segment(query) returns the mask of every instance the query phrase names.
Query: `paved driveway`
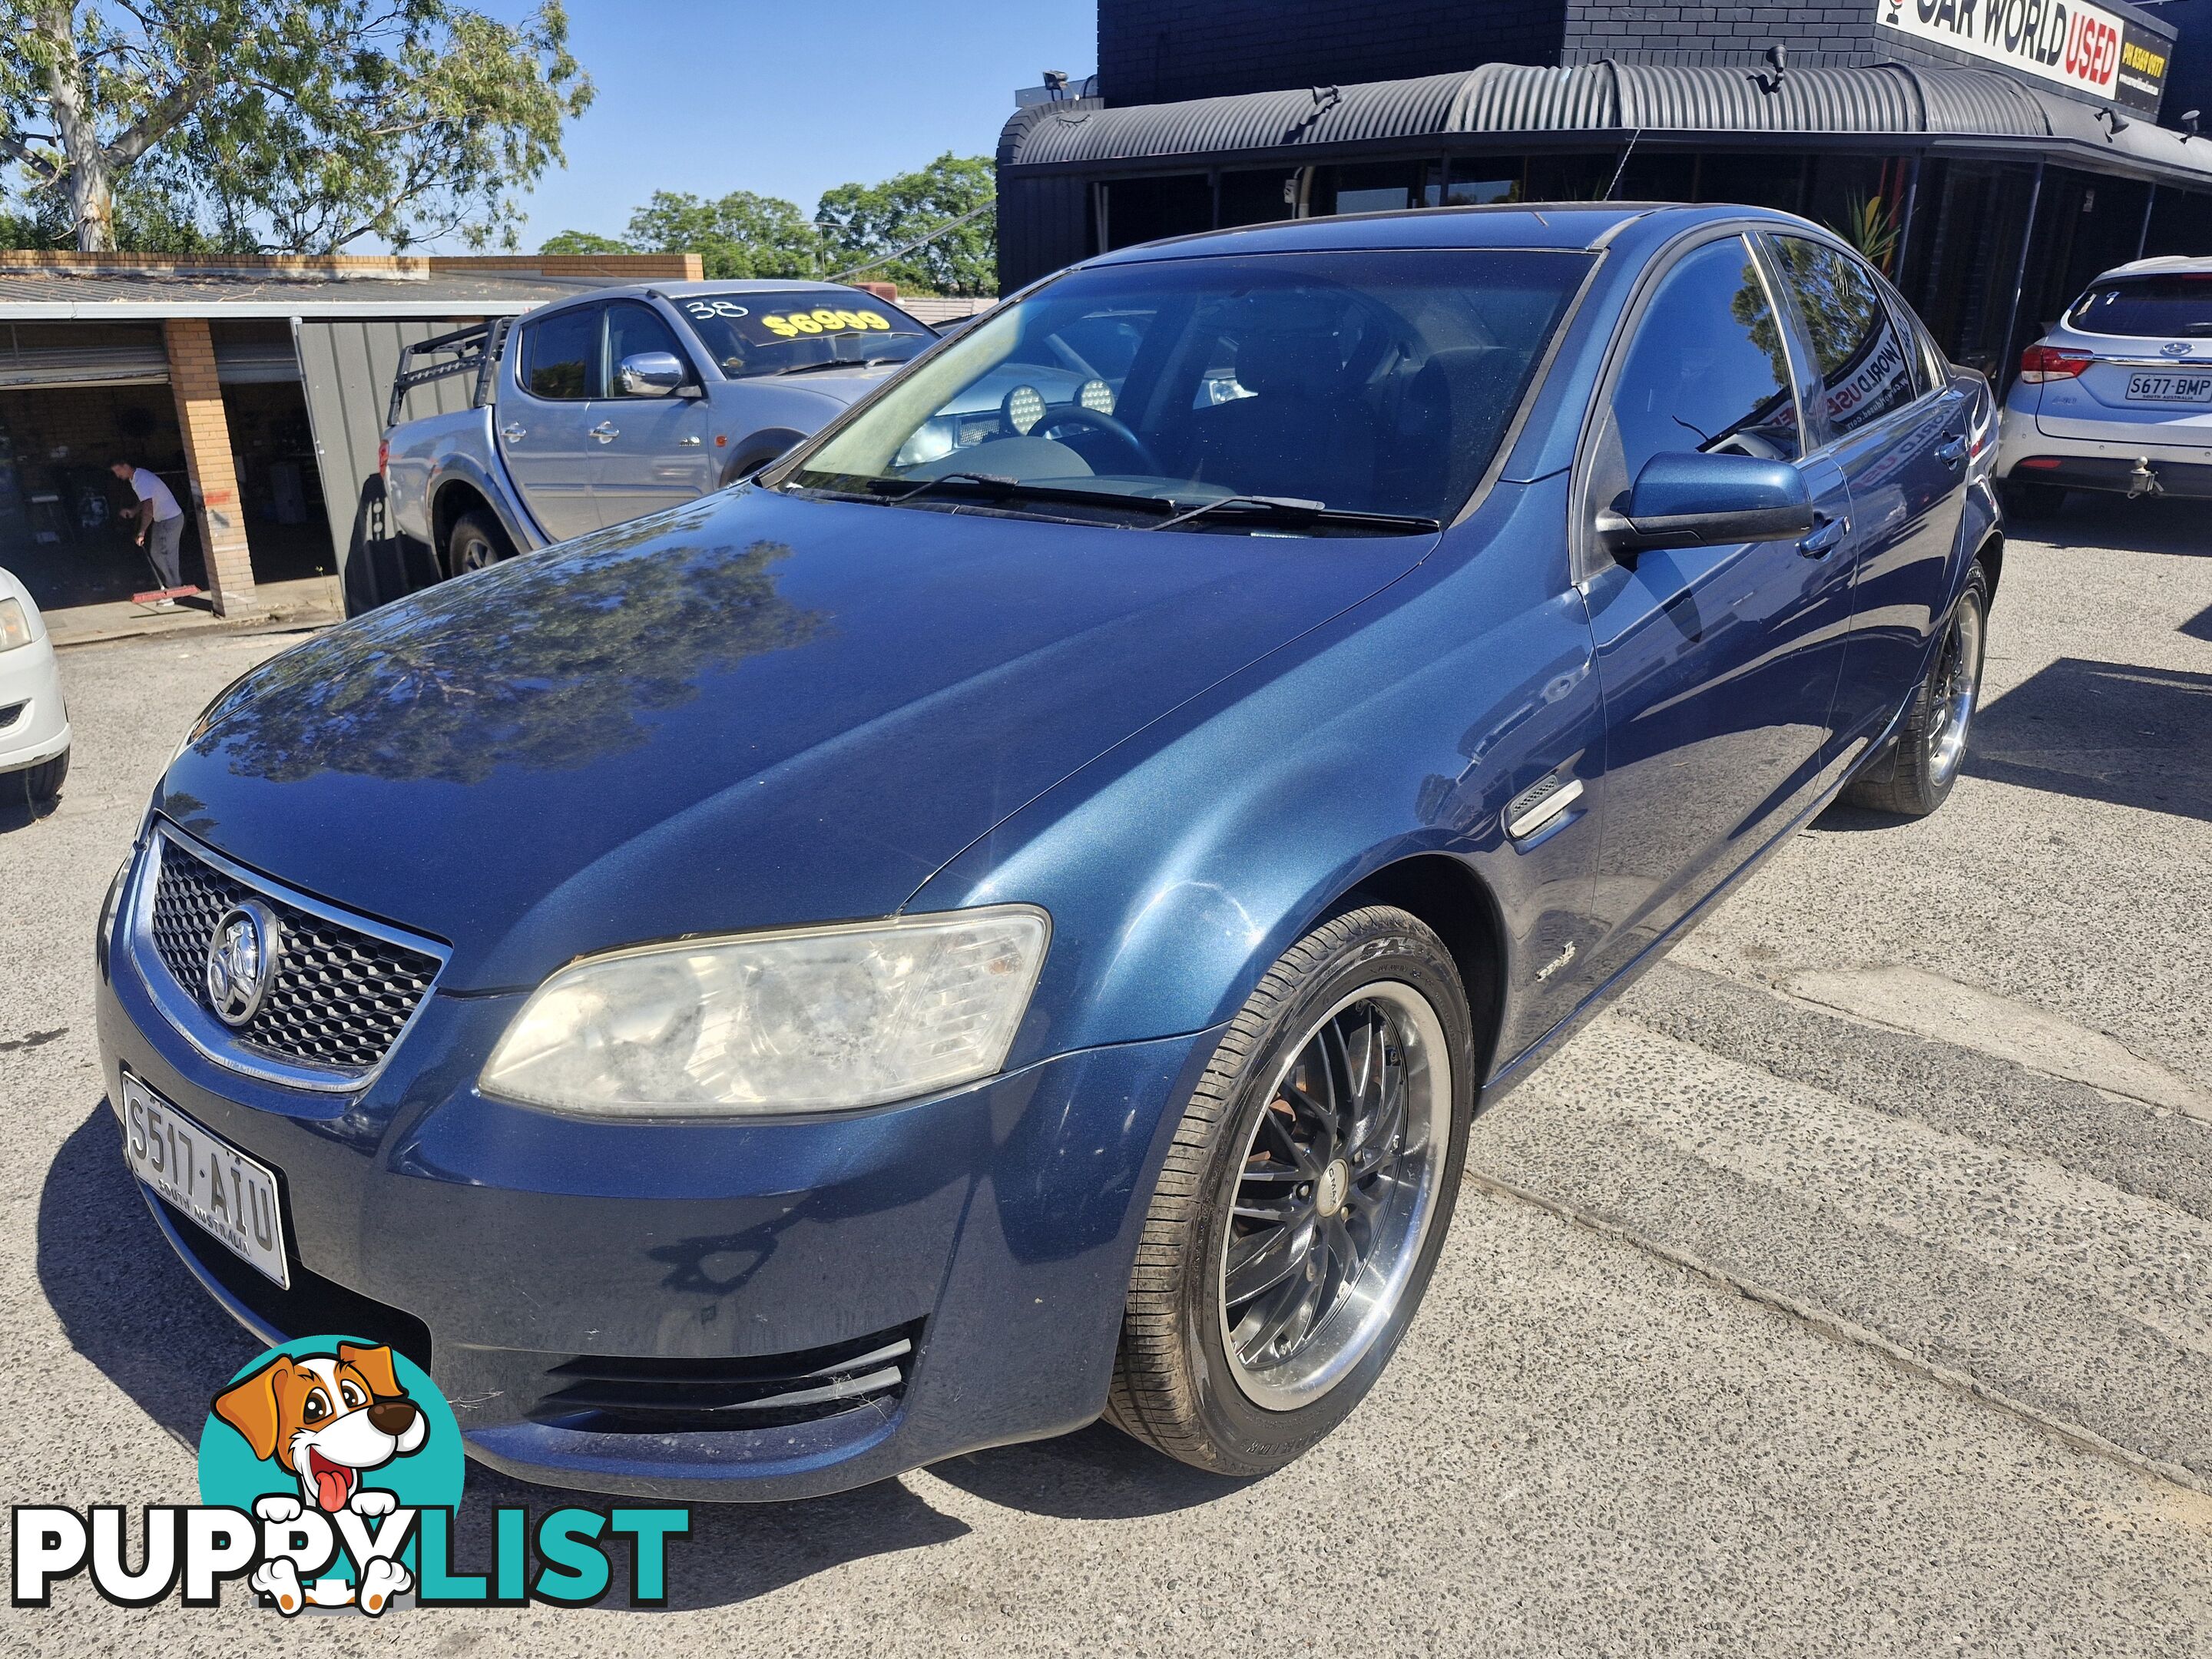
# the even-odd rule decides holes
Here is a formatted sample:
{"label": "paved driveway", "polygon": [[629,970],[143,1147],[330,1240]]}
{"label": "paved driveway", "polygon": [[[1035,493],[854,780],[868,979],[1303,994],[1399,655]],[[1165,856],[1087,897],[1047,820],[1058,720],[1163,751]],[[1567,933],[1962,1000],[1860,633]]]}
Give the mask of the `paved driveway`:
{"label": "paved driveway", "polygon": [[[1386,1381],[1343,1433],[1271,1480],[1224,1484],[1158,1460],[1106,1430],[972,1456],[855,1494],[780,1509],[702,1509],[673,1559],[671,1612],[426,1612],[285,1627],[253,1610],[122,1612],[71,1582],[49,1612],[5,1614],[10,1647],[59,1654],[157,1641],[162,1651],[778,1652],[2207,1654],[2212,1639],[2212,540],[2182,505],[2079,506],[2048,540],[2015,544],[1993,617],[1986,705],[1968,775],[1942,815],[1906,827],[1836,811],[1795,842],[1616,1010],[1476,1127],[1469,1189],[1427,1307]],[[13,1137],[0,1176],[0,1486],[10,1501],[188,1502],[195,1438],[212,1384],[252,1353],[169,1257],[122,1175],[100,1093],[87,998],[92,915],[157,769],[200,702],[281,638],[200,638],[72,651],[63,663],[81,741],[69,796],[44,820],[0,805],[0,1097]],[[472,1470],[471,1507],[561,1499]]]}

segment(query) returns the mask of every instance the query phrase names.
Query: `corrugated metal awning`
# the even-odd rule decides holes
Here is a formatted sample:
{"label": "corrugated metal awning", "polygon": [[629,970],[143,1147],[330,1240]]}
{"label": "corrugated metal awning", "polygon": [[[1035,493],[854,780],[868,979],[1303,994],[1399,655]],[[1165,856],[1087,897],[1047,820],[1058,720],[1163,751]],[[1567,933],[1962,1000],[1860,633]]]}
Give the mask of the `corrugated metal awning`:
{"label": "corrugated metal awning", "polygon": [[2069,158],[2094,165],[2099,156],[2179,181],[2212,185],[2212,144],[2137,119],[2113,135],[2095,109],[1990,71],[1887,64],[1863,67],[1792,66],[1780,80],[1734,66],[1625,64],[1607,60],[1564,68],[1500,64],[1418,79],[1246,94],[1152,106],[1046,105],[1018,111],[1001,137],[1000,165],[1038,167],[1145,161],[1200,162],[1257,152],[1327,151],[1394,139],[1449,140],[1453,136],[1591,133],[1618,141],[1627,133],[1883,135],[2015,143],[2089,152]]}
{"label": "corrugated metal awning", "polygon": [[78,346],[40,346],[11,349],[4,332],[0,332],[0,388],[52,387],[166,383],[168,378],[167,353],[158,339],[148,344],[99,344]]}

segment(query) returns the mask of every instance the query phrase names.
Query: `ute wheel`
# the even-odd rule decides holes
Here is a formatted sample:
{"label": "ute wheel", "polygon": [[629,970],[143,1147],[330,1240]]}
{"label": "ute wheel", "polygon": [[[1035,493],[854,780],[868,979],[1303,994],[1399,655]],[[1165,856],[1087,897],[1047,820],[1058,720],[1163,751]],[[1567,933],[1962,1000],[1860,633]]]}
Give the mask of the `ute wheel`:
{"label": "ute wheel", "polygon": [[2026,522],[2056,518],[2064,506],[2068,491],[2062,486],[2051,483],[2021,481],[2016,478],[2007,482],[2002,493],[2002,503],[2010,516]]}
{"label": "ute wheel", "polygon": [[1107,1412],[1114,1425],[1179,1461],[1225,1475],[1259,1476],[1290,1463],[1329,1432],[1372,1387],[1415,1316],[1453,1214],[1474,1097],[1470,1012],[1454,963],[1436,933],[1407,911],[1376,905],[1336,916],[1299,940],[1270,969],[1223,1036],[1178,1125],[1141,1233]]}
{"label": "ute wheel", "polygon": [[1989,589],[1985,571],[1977,563],[1953,609],[1930,671],[1916,690],[1897,741],[1893,768],[1887,780],[1856,780],[1845,793],[1849,804],[1906,817],[1925,817],[1946,801],[1960,769],[1979,695],[1984,660]]}
{"label": "ute wheel", "polygon": [[464,514],[455,521],[448,538],[447,551],[447,574],[451,577],[465,574],[513,556],[513,552],[498,522],[489,513],[477,508]]}
{"label": "ute wheel", "polygon": [[32,803],[41,805],[50,804],[58,798],[70,768],[70,752],[65,748],[62,752],[44,762],[26,769],[21,774],[27,799]]}

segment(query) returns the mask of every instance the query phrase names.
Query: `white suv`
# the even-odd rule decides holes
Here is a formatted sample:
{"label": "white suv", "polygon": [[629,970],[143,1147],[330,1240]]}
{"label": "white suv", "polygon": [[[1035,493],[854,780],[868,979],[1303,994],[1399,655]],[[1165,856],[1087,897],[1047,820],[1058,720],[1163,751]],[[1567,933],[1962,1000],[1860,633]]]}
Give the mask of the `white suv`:
{"label": "white suv", "polygon": [[2098,277],[2055,326],[2027,349],[2004,408],[1996,471],[2009,512],[2025,518],[2057,511],[2069,489],[2212,498],[2212,258],[2165,257],[2124,264]]}

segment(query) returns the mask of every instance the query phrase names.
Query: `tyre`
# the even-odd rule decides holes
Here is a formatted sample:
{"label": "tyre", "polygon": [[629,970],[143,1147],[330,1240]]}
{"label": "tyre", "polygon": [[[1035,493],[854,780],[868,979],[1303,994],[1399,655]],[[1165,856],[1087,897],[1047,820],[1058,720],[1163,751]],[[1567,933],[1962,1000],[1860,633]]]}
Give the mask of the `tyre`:
{"label": "tyre", "polygon": [[451,577],[465,574],[512,556],[512,551],[503,531],[490,512],[475,508],[459,516],[449,533],[447,548],[447,574]]}
{"label": "tyre", "polygon": [[1895,747],[1888,777],[1856,780],[1844,795],[1849,804],[1915,818],[1932,813],[1947,800],[1961,766],[1978,698],[1984,661],[1989,590],[1985,570],[1976,565],[1950,615],[1929,672],[1916,689]]}
{"label": "tyre", "polygon": [[27,800],[38,805],[50,804],[58,798],[69,770],[70,757],[70,750],[64,749],[61,753],[19,774]]}
{"label": "tyre", "polygon": [[2007,481],[2002,492],[2002,504],[2009,516],[2025,522],[2055,518],[2063,508],[2068,492],[2063,486],[2044,483],[2026,482],[2016,480]]}
{"label": "tyre", "polygon": [[1431,928],[1401,908],[1370,906],[1333,918],[1299,940],[1270,969],[1224,1035],[1178,1125],[1144,1224],[1125,1311],[1107,1416],[1119,1428],[1181,1462],[1223,1474],[1252,1477],[1284,1467],[1328,1434],[1372,1387],[1416,1314],[1455,1207],[1475,1091],[1468,1003],[1449,952]]}

